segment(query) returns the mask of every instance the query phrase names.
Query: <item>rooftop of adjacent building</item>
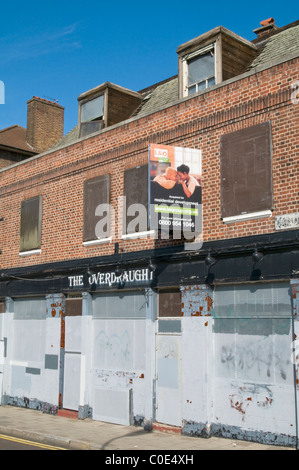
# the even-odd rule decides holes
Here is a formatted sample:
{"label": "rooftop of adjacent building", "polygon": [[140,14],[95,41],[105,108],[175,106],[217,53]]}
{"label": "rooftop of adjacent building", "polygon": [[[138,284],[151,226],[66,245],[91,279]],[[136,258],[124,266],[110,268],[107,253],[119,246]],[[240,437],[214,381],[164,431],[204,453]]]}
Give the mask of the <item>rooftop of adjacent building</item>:
{"label": "rooftop of adjacent building", "polygon": [[33,147],[29,145],[26,139],[26,129],[18,125],[13,125],[9,127],[1,130],[0,131],[0,147],[11,148],[16,149],[14,150],[19,150],[33,154],[35,153]]}
{"label": "rooftop of adjacent building", "polygon": [[[27,128],[17,125],[13,125],[1,130],[0,131],[0,150],[19,154],[20,158],[25,159],[38,154],[47,150],[63,137],[63,118],[64,108],[58,104],[45,99],[34,96],[27,103]],[[52,135],[49,135],[52,129]],[[59,114],[57,118],[57,110]]]}

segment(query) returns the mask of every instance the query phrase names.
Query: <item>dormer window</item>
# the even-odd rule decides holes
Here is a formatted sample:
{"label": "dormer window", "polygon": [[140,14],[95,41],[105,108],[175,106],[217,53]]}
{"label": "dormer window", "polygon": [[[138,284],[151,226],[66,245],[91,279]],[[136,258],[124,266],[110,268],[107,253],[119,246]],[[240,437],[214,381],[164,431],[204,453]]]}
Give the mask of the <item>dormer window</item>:
{"label": "dormer window", "polygon": [[248,66],[256,56],[257,52],[257,47],[250,42],[221,26],[220,26],[179,46],[177,50],[179,65],[178,71],[179,85],[179,98],[183,98],[198,93],[203,92],[213,86],[233,77],[237,76],[246,71]]}
{"label": "dormer window", "polygon": [[138,109],[143,98],[140,94],[108,82],[106,82],[101,85],[78,96],[79,110],[79,136],[84,137],[130,118],[133,113]]}
{"label": "dormer window", "polygon": [[214,44],[203,50],[198,51],[192,54],[185,58],[186,75],[187,75],[185,95],[190,95],[210,87],[216,84],[215,75],[215,57]]}
{"label": "dormer window", "polygon": [[80,126],[80,138],[85,136],[91,134],[100,130],[104,127],[104,94],[100,95],[87,101],[81,103],[79,110]]}

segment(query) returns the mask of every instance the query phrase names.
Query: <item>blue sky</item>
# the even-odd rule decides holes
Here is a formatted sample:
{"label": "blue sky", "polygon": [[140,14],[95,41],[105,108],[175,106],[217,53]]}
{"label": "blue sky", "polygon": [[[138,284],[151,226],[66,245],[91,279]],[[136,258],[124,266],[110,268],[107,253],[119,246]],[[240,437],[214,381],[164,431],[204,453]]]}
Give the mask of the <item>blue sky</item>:
{"label": "blue sky", "polygon": [[77,97],[82,93],[106,81],[137,91],[177,74],[177,47],[185,42],[221,25],[249,40],[256,38],[253,32],[263,19],[273,17],[279,27],[298,20],[298,9],[293,2],[287,7],[280,2],[273,0],[242,2],[229,1],[215,2],[190,0],[186,3],[178,0],[142,2],[133,0],[108,2],[100,0],[83,2],[65,1],[17,1],[1,3],[0,56],[0,80],[5,84],[5,104],[0,104],[0,129],[16,124],[26,127],[27,101],[34,96],[56,100],[65,108],[65,134],[77,124]]}

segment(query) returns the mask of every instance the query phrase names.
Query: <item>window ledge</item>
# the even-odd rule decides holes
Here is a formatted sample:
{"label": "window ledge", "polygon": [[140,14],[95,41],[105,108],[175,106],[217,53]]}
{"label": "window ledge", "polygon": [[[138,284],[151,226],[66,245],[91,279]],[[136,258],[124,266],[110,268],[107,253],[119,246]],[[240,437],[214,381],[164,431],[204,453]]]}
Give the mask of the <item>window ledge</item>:
{"label": "window ledge", "polygon": [[138,232],[129,234],[123,234],[122,237],[123,240],[134,239],[151,237],[155,236],[155,230],[151,230],[151,231]]}
{"label": "window ledge", "polygon": [[41,254],[41,249],[38,249],[34,250],[27,251],[21,252],[19,252],[19,256],[23,257],[28,256],[39,254]]}
{"label": "window ledge", "polygon": [[244,214],[228,217],[223,218],[223,223],[227,224],[229,223],[233,223],[250,220],[255,219],[271,217],[272,216],[272,212],[271,210],[268,210],[264,211],[256,212]]}
{"label": "window ledge", "polygon": [[87,246],[85,247],[92,246],[101,244],[110,243],[112,242],[112,237],[106,237],[108,238],[104,238],[95,240],[87,241],[83,242],[83,246]]}

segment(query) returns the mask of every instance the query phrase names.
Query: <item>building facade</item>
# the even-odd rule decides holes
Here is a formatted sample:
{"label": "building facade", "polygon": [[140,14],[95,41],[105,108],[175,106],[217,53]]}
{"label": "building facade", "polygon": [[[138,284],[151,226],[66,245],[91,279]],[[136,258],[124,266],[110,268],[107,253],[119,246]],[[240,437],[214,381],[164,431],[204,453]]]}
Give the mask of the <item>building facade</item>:
{"label": "building facade", "polygon": [[[52,413],[65,409],[77,412],[78,417],[148,427],[160,423],[181,428],[184,434],[208,437],[214,435],[285,445],[298,446],[298,365],[296,355],[299,292],[298,217],[298,145],[299,107],[297,98],[299,22],[278,29],[271,18],[256,31],[257,37],[252,43],[219,26],[178,48],[178,75],[139,92],[134,92],[107,82],[79,96],[79,123],[50,150],[1,171],[0,206],[1,213],[0,336],[0,391],[2,404],[29,407]],[[148,219],[150,204],[148,187],[152,169],[149,164],[149,145],[201,151],[202,230],[199,243],[186,242],[186,237],[153,229]],[[146,208],[146,221],[136,210],[135,204]]]}

